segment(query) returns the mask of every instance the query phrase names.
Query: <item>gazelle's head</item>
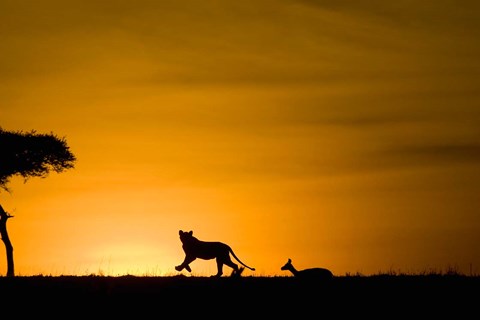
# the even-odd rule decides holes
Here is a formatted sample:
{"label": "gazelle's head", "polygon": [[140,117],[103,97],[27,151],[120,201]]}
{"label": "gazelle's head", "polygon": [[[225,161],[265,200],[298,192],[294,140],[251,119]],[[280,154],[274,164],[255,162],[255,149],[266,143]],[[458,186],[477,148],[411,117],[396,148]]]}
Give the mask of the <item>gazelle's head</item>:
{"label": "gazelle's head", "polygon": [[293,267],[291,259],[289,258],[286,264],[281,267],[281,270],[291,270]]}

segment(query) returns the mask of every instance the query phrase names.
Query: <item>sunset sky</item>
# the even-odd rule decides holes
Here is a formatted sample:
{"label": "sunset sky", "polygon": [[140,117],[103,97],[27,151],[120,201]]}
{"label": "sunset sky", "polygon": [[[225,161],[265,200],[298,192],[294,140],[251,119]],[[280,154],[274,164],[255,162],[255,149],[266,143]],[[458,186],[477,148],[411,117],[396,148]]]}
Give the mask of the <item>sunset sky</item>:
{"label": "sunset sky", "polygon": [[[416,273],[453,270],[467,274],[480,274],[480,1],[287,0],[223,1],[106,0],[42,1],[0,0],[0,127],[6,130],[52,133],[65,138],[77,160],[72,170],[26,181],[14,176],[9,185],[11,192],[0,191],[0,205],[13,216],[6,225],[14,248],[15,275],[176,275],[175,267],[185,258],[177,232],[191,230],[200,240],[230,243],[239,258],[257,271],[245,270],[244,276],[290,275],[279,269],[290,257],[297,268],[326,267],[337,275],[393,272]],[[192,262],[192,275],[209,275],[217,272],[214,260]],[[7,267],[4,242],[0,243],[0,274],[5,275]]]}

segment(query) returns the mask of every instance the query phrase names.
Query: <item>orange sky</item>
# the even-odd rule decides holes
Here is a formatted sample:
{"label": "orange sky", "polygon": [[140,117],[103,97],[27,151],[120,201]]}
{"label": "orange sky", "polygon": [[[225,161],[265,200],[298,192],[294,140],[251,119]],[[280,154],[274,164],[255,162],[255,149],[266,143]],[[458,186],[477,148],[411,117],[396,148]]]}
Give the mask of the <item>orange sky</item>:
{"label": "orange sky", "polygon": [[[457,270],[465,274],[480,274],[480,59],[480,6],[477,1],[291,1],[287,0],[225,1],[17,1],[0,1],[0,126],[5,130],[33,130],[65,137],[78,162],[73,170],[23,182],[19,177],[11,179],[11,193],[0,191],[0,204],[15,216],[6,224],[14,249],[16,275],[102,274],[107,275],[174,275],[184,256],[177,230],[192,230],[200,240],[227,242],[244,262],[257,270],[244,275],[287,275],[279,269],[290,257],[297,268],[327,267],[336,275]],[[216,272],[213,260],[192,262],[193,275],[209,275]],[[0,274],[6,274],[6,258],[4,249],[0,250]]]}

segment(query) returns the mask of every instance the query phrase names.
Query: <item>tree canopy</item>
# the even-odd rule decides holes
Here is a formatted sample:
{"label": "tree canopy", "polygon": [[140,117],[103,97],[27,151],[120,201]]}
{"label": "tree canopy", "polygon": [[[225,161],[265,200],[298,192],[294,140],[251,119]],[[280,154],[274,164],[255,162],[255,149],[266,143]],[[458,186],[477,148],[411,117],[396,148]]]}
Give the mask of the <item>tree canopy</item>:
{"label": "tree canopy", "polygon": [[59,173],[74,167],[76,158],[67,144],[66,139],[51,133],[46,134],[38,133],[34,130],[28,131],[6,131],[0,127],[0,188],[9,191],[8,185],[12,177],[16,175],[23,177],[25,181],[32,177],[39,177],[44,178],[52,171]]}

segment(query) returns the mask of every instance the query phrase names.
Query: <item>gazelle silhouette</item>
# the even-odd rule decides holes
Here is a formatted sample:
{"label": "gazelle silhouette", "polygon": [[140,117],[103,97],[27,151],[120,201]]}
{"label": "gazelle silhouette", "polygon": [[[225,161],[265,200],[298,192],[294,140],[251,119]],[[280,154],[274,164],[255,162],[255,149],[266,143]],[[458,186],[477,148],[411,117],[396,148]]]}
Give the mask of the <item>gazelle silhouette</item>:
{"label": "gazelle silhouette", "polygon": [[295,277],[305,279],[312,279],[320,280],[325,279],[325,280],[334,278],[333,277],[333,273],[329,270],[324,268],[310,268],[301,270],[297,270],[293,265],[291,259],[289,258],[286,264],[281,267],[281,270],[285,271],[286,270],[290,271]]}

